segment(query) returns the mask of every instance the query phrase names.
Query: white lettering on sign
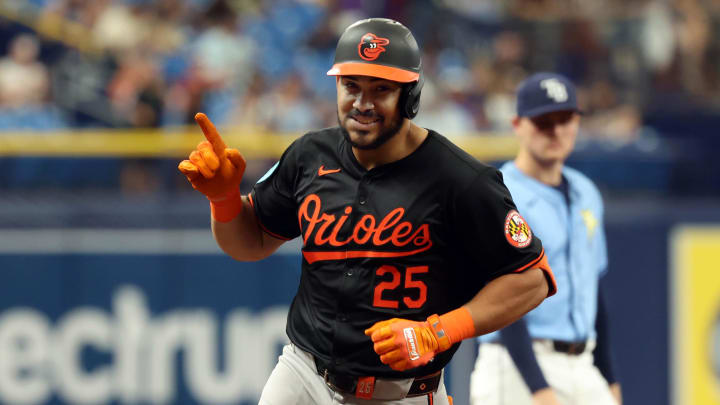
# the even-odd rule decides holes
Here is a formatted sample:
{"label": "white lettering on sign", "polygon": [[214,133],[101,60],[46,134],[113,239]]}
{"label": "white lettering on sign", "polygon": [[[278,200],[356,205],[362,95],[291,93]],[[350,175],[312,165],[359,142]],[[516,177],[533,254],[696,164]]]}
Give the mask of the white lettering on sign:
{"label": "white lettering on sign", "polygon": [[16,308],[0,314],[0,402],[22,405],[43,403],[47,401],[51,394],[51,376],[48,369],[50,337],[50,323],[45,315],[33,309],[27,308]]}
{"label": "white lettering on sign", "polygon": [[[134,286],[123,286],[113,296],[112,314],[95,307],[79,307],[64,313],[53,327],[48,316],[34,309],[17,307],[0,312],[0,402],[22,405],[46,403],[54,393],[64,402],[83,405],[118,401],[125,404],[137,403],[170,404],[175,402],[177,373],[180,369],[188,391],[198,403],[221,404],[258,400],[264,383],[276,363],[278,347],[286,343],[285,326],[287,307],[273,307],[256,314],[241,308],[231,311],[224,320],[223,337],[218,337],[220,323],[216,314],[205,308],[171,310],[162,314],[151,315],[142,291]],[[92,366],[85,364],[84,356],[87,351],[98,352],[105,361]],[[182,368],[176,356],[182,352]]]}

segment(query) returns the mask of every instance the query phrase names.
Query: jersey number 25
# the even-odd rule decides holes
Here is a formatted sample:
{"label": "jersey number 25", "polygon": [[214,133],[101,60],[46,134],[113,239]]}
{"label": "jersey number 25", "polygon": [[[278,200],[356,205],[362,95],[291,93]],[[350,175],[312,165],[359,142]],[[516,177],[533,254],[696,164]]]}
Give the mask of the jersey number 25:
{"label": "jersey number 25", "polygon": [[[390,273],[393,278],[389,281],[384,281],[380,283],[375,287],[374,292],[373,306],[378,307],[395,309],[399,307],[399,302],[395,300],[389,300],[381,298],[384,290],[396,290],[401,285],[401,273],[396,267],[389,265],[384,265],[376,270],[376,275],[380,277]],[[409,308],[420,308],[426,302],[427,296],[427,285],[422,281],[412,279],[415,274],[426,273],[430,270],[428,266],[406,267],[404,285],[404,289],[419,289],[419,295],[417,299],[413,299],[408,296],[402,296],[403,303]]]}

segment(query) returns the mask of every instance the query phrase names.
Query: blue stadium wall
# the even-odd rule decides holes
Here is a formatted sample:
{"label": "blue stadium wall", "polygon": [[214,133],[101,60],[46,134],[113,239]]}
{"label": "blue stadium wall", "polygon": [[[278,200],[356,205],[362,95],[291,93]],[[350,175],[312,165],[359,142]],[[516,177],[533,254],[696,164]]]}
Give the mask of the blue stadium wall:
{"label": "blue stadium wall", "polygon": [[[255,403],[286,339],[284,328],[287,309],[298,285],[300,257],[294,245],[259,263],[237,263],[216,249],[208,229],[84,229],[0,229],[0,404],[140,404],[149,403],[188,404]],[[614,339],[626,403],[669,404],[672,393],[670,275],[672,230],[681,224],[720,222],[716,205],[699,203],[656,205],[639,202],[610,207],[607,226],[611,269],[605,281],[608,287]],[[447,385],[460,404],[467,400],[467,381],[474,354],[472,343],[465,343],[449,370]]]}

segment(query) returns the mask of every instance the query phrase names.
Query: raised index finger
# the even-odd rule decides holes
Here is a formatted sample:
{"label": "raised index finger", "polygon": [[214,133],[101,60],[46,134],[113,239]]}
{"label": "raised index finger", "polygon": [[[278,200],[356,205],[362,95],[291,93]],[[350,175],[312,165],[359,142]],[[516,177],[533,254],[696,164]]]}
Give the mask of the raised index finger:
{"label": "raised index finger", "polygon": [[203,113],[198,113],[194,116],[197,123],[201,128],[206,138],[210,143],[213,147],[213,149],[217,156],[220,157],[224,156],[224,152],[226,148],[226,145],[219,134],[214,125],[207,116]]}

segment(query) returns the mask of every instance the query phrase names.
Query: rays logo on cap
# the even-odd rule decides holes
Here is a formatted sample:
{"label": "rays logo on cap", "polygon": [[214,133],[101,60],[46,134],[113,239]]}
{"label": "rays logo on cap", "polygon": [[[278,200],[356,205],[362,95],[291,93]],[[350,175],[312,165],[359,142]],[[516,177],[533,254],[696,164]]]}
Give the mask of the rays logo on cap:
{"label": "rays logo on cap", "polygon": [[553,100],[558,103],[566,102],[568,99],[568,92],[566,86],[556,78],[551,78],[540,81],[540,87],[546,90],[547,96]]}
{"label": "rays logo on cap", "polygon": [[512,210],[507,214],[504,226],[504,231],[507,241],[513,246],[519,248],[523,248],[529,245],[532,240],[532,233],[530,227],[521,215],[516,210]]}
{"label": "rays logo on cap", "polygon": [[358,45],[358,53],[361,58],[368,61],[372,61],[377,59],[381,53],[387,50],[383,47],[390,44],[390,39],[379,37],[372,33],[367,33],[362,36]]}

